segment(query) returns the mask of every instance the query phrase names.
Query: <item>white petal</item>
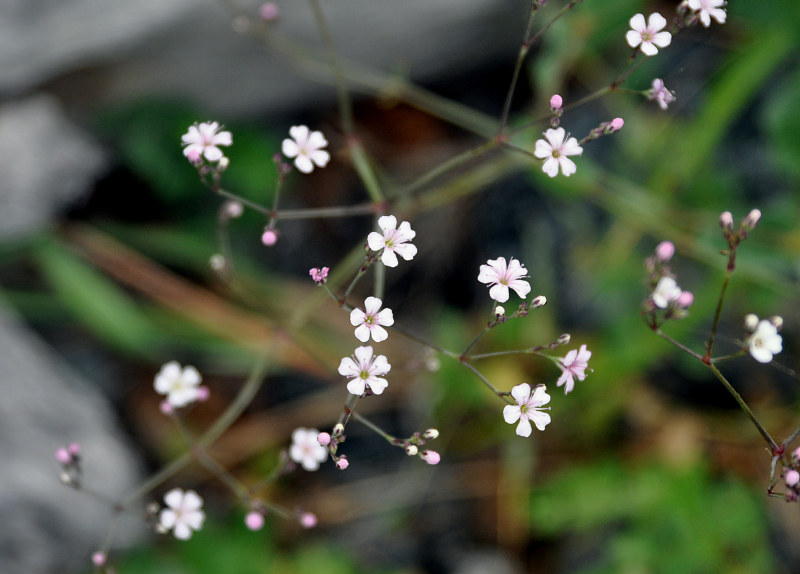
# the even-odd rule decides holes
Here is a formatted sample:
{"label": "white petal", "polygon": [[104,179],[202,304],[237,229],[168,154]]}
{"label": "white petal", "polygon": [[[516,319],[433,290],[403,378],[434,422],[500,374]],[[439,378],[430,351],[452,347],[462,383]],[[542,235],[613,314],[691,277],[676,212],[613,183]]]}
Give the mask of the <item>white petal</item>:
{"label": "white petal", "polygon": [[542,170],[548,175],[552,178],[558,174],[559,163],[556,158],[550,157],[543,163]]}
{"label": "white petal", "polygon": [[376,378],[371,380],[369,384],[370,388],[374,394],[378,395],[382,394],[387,387],[388,383],[385,379],[381,378]]}
{"label": "white petal", "polygon": [[544,159],[552,155],[552,147],[544,140],[536,140],[534,155],[540,159]]}
{"label": "white petal", "polygon": [[383,327],[379,326],[374,326],[371,334],[374,341],[378,342],[382,342],[388,338],[388,333]]}
{"label": "white petal", "polygon": [[549,129],[545,132],[545,136],[550,143],[553,149],[556,149],[561,147],[564,141],[566,134],[564,128],[560,127],[556,129]]}
{"label": "white petal", "polygon": [[363,324],[366,316],[365,312],[360,309],[356,308],[351,311],[350,315],[350,319],[351,325],[355,326]]}
{"label": "white petal", "polygon": [[663,29],[667,24],[667,20],[663,16],[656,12],[650,15],[648,21],[648,27],[654,31]]}
{"label": "white petal", "polygon": [[509,298],[509,291],[507,286],[497,283],[490,288],[490,298],[500,303],[506,302]]}
{"label": "white petal", "polygon": [[176,538],[183,540],[187,540],[191,538],[192,534],[192,529],[184,523],[183,522],[176,524],[173,533]]}
{"label": "white petal", "polygon": [[342,358],[338,370],[339,374],[346,377],[354,377],[360,375],[360,368],[353,359],[349,357],[344,357],[346,358]]}
{"label": "white petal", "polygon": [[368,236],[367,241],[369,248],[373,251],[379,251],[385,247],[385,240],[383,235],[377,232],[371,232]]}
{"label": "white petal", "polygon": [[398,260],[395,254],[394,249],[385,248],[381,256],[381,260],[384,265],[388,267],[396,267],[398,264]]}
{"label": "white petal", "polygon": [[170,509],[163,509],[159,515],[159,521],[162,526],[167,529],[171,529],[175,525],[177,517],[176,512]]}
{"label": "white petal", "polygon": [[511,393],[512,397],[520,404],[525,403],[529,400],[531,391],[530,385],[527,383],[523,383],[512,388]]}
{"label": "white petal", "polygon": [[317,150],[312,154],[310,158],[313,163],[320,167],[325,167],[329,163],[330,159],[330,154],[326,151],[322,150]]}
{"label": "white petal", "polygon": [[299,144],[305,143],[307,141],[309,134],[309,128],[303,124],[299,126],[291,126],[289,132],[291,137]]}
{"label": "white petal", "polygon": [[373,348],[370,346],[360,346],[355,349],[354,354],[358,362],[359,367],[368,366],[371,362],[373,355]]}
{"label": "white petal", "polygon": [[184,495],[182,489],[176,488],[171,490],[164,496],[164,500],[166,505],[171,508],[179,508],[182,503]]}
{"label": "white petal", "polygon": [[298,155],[299,151],[299,147],[295,141],[287,138],[283,140],[282,145],[282,152],[285,156],[289,158],[293,158]]}
{"label": "white petal", "polygon": [[525,417],[521,417],[516,429],[516,434],[520,436],[526,437],[530,436],[532,432],[532,428],[527,416]]}
{"label": "white petal", "polygon": [[314,168],[314,165],[311,160],[306,155],[300,154],[295,158],[294,163],[296,168],[301,172],[305,174],[308,174],[312,172]]}
{"label": "white petal", "polygon": [[536,406],[541,406],[545,405],[550,402],[550,397],[546,391],[546,387],[540,385],[535,388],[531,399]]}
{"label": "white petal", "polygon": [[626,33],[626,40],[630,47],[635,48],[642,42],[642,38],[641,33],[633,30],[631,30]]}
{"label": "white petal", "polygon": [[308,137],[308,146],[313,148],[318,149],[322,148],[328,145],[328,143],[321,131],[315,131],[310,133]]}
{"label": "white petal", "polygon": [[378,226],[383,230],[395,230],[397,227],[397,222],[396,217],[392,215],[382,216],[378,219]]}
{"label": "white petal", "polygon": [[365,391],[365,381],[360,378],[356,378],[347,383],[347,388],[348,392],[354,395],[363,395]]}
{"label": "white petal", "polygon": [[634,30],[638,32],[642,32],[646,30],[646,24],[645,19],[643,14],[639,13],[632,17],[629,21],[630,27]]}
{"label": "white petal", "polygon": [[653,36],[652,41],[654,44],[662,48],[666,47],[666,46],[670,45],[672,36],[669,32],[659,32]]}
{"label": "white petal", "polygon": [[546,428],[544,427],[551,422],[551,418],[549,414],[544,412],[539,411],[535,411],[529,415],[533,421],[536,426],[538,430],[542,431]]}
{"label": "white petal", "polygon": [[566,157],[561,156],[558,161],[564,176],[568,177],[576,172],[576,165],[573,161]]}
{"label": "white petal", "polygon": [[524,299],[531,290],[531,288],[528,282],[518,279],[509,283],[509,288],[515,291],[518,296]]}
{"label": "white petal", "polygon": [[366,314],[371,315],[375,315],[379,311],[382,304],[382,300],[373,296],[368,296],[365,300],[364,306]]}
{"label": "white petal", "polygon": [[392,309],[387,308],[382,310],[377,314],[376,318],[379,325],[387,326],[391,326],[394,322]]}
{"label": "white petal", "polygon": [[508,424],[512,424],[516,422],[520,419],[521,414],[520,407],[513,405],[508,405],[504,407],[503,413],[504,419]]}
{"label": "white petal", "polygon": [[658,50],[652,42],[642,42],[640,49],[642,53],[648,56],[652,56],[657,54]]}
{"label": "white petal", "polygon": [[367,342],[370,337],[370,330],[366,325],[362,324],[355,329],[354,334],[357,339],[362,342]]}

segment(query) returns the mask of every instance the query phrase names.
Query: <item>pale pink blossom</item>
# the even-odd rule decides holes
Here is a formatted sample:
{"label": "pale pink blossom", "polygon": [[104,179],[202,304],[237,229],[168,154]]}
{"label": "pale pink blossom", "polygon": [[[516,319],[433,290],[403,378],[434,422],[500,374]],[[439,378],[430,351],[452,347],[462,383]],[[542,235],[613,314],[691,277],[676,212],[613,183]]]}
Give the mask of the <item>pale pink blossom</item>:
{"label": "pale pink blossom", "polygon": [[651,88],[647,93],[648,100],[656,101],[662,110],[667,110],[669,104],[675,100],[675,96],[674,93],[667,89],[662,79],[655,78],[652,83]]}
{"label": "pale pink blossom", "polygon": [[632,17],[629,22],[631,29],[627,32],[626,37],[627,43],[633,48],[639,47],[642,53],[648,56],[652,56],[658,53],[658,48],[663,48],[667,46],[671,43],[671,34],[666,31],[661,31],[667,26],[667,20],[658,13],[652,13],[646,23],[643,14],[639,13]]}
{"label": "pale pink blossom", "polygon": [[338,371],[343,376],[350,378],[346,388],[352,395],[363,395],[368,387],[376,395],[381,395],[389,384],[382,376],[389,372],[391,367],[384,355],[373,355],[373,348],[369,346],[361,346],[356,348],[352,357],[346,357],[341,360]]}
{"label": "pale pink blossom", "polygon": [[397,255],[401,256],[404,260],[409,261],[417,254],[417,247],[410,243],[417,233],[412,230],[408,221],[403,221],[398,228],[396,216],[390,215],[379,217],[378,224],[382,233],[372,232],[367,236],[368,247],[373,251],[381,251],[381,262],[388,267],[396,267],[398,263]]}
{"label": "pale pink blossom", "polygon": [[576,138],[567,136],[564,128],[560,127],[555,129],[549,129],[544,133],[545,139],[537,140],[534,153],[535,157],[545,160],[542,167],[543,171],[551,177],[555,177],[558,173],[560,167],[563,174],[569,176],[576,172],[576,164],[567,157],[582,154],[583,148],[579,146]]}
{"label": "pale pink blossom", "polygon": [[181,408],[197,400],[198,396],[198,385],[202,382],[202,377],[195,367],[189,366],[182,368],[178,362],[172,361],[162,366],[154,381],[154,388],[159,394],[167,395],[166,400],[172,408]]}
{"label": "pale pink blossom", "polygon": [[267,2],[261,5],[259,12],[261,17],[264,21],[271,22],[277,20],[280,15],[280,8],[276,3],[272,2]]}
{"label": "pale pink blossom", "polygon": [[92,562],[97,568],[101,567],[105,565],[107,561],[107,555],[103,552],[97,551],[92,554]]}
{"label": "pale pink blossom", "polygon": [[320,285],[324,284],[326,282],[329,272],[329,267],[323,267],[321,268],[313,268],[309,270],[309,274],[314,282]]}
{"label": "pale pink blossom", "polygon": [[668,306],[679,298],[682,292],[682,291],[673,277],[663,276],[658,282],[651,296],[651,298],[656,307],[663,309],[666,309]]}
{"label": "pale pink blossom", "polygon": [[669,261],[673,256],[675,252],[675,247],[673,243],[669,241],[663,241],[656,246],[655,251],[656,256],[660,261],[665,262]]}
{"label": "pale pink blossom", "polygon": [[527,269],[516,259],[512,257],[508,263],[504,257],[500,257],[494,260],[489,259],[486,265],[481,265],[479,270],[478,281],[491,286],[489,294],[492,299],[501,303],[508,301],[510,288],[520,297],[525,298],[531,289],[530,284],[522,279],[527,277]]}
{"label": "pale pink blossom", "polygon": [[748,342],[749,351],[752,357],[757,361],[763,363],[768,363],[772,361],[774,355],[782,352],[782,338],[778,333],[776,326],[768,320],[760,320],[757,325],[753,334],[749,337]]}
{"label": "pale pink blossom", "polygon": [[307,471],[315,471],[319,469],[320,464],[326,460],[328,456],[328,449],[321,445],[318,441],[319,432],[317,429],[297,428],[292,432],[292,443],[289,450],[289,456],[291,460],[299,464]]}
{"label": "pale pink blossom", "polygon": [[585,370],[588,368],[588,361],[592,354],[588,349],[586,345],[582,345],[579,350],[570,350],[565,357],[557,359],[559,368],[563,371],[557,382],[557,386],[564,386],[565,395],[573,390],[574,386],[574,377],[579,381],[583,381],[586,376]]}
{"label": "pale pink blossom", "polygon": [[308,529],[314,528],[318,522],[317,516],[310,512],[303,512],[299,517],[299,521],[302,527]]}
{"label": "pale pink blossom", "polygon": [[351,325],[356,326],[355,333],[355,337],[362,342],[367,342],[371,336],[374,341],[379,342],[386,340],[389,336],[384,326],[392,326],[394,322],[392,310],[388,308],[381,310],[382,301],[375,297],[368,297],[365,299],[364,310],[356,308],[351,311],[350,316]]}
{"label": "pale pink blossom", "polygon": [[278,242],[279,233],[277,229],[267,226],[262,234],[261,239],[262,243],[266,246],[273,246]]}
{"label": "pale pink blossom", "polygon": [[709,28],[712,17],[720,24],[724,24],[726,20],[726,10],[721,7],[725,5],[725,0],[688,0],[687,4],[691,10],[698,12],[698,16],[703,26]]}
{"label": "pale pink blossom", "polygon": [[262,529],[265,523],[264,515],[260,512],[254,510],[249,512],[248,512],[245,518],[245,523],[247,528],[252,531],[257,531]]}
{"label": "pale pink blossom", "polygon": [[218,122],[204,122],[202,123],[196,123],[188,128],[188,132],[182,136],[182,142],[184,146],[183,154],[193,163],[197,163],[202,156],[209,162],[217,162],[225,156],[219,146],[228,146],[232,145],[232,134],[228,131],[219,131],[221,127]]}
{"label": "pale pink blossom", "polygon": [[321,446],[326,446],[330,444],[331,440],[331,436],[328,432],[322,432],[318,434],[317,440]]}
{"label": "pale pink blossom", "polygon": [[191,490],[185,492],[181,489],[175,488],[167,493],[164,498],[167,507],[159,513],[159,524],[165,530],[172,530],[175,537],[184,540],[190,539],[194,531],[198,531],[202,528],[205,518],[205,514],[202,510],[203,500],[197,493]]}
{"label": "pale pink blossom", "polygon": [[543,406],[550,402],[550,397],[547,393],[544,385],[538,385],[532,390],[529,384],[523,383],[512,388],[511,395],[518,404],[505,406],[503,412],[504,420],[509,424],[513,424],[519,421],[516,430],[516,435],[529,437],[532,431],[531,420],[540,432],[552,421],[549,414],[542,411],[550,409]]}
{"label": "pale pink blossom", "polygon": [[301,172],[307,174],[312,172],[315,166],[320,167],[325,167],[330,159],[329,153],[323,149],[329,144],[320,130],[311,132],[306,125],[291,126],[289,131],[291,138],[284,139],[282,143],[282,153],[289,158],[294,158],[295,167]]}

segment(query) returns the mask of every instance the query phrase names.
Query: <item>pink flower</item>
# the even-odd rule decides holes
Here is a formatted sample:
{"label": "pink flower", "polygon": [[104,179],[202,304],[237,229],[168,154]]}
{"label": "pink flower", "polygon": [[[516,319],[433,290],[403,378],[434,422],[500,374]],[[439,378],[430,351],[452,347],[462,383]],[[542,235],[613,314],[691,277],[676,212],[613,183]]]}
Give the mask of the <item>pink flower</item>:
{"label": "pink flower", "polygon": [[500,257],[495,260],[488,259],[487,265],[481,265],[478,278],[479,282],[491,285],[489,293],[490,297],[497,302],[504,303],[509,299],[509,289],[514,290],[519,297],[525,298],[531,289],[530,284],[521,278],[527,277],[527,269],[523,267],[519,261],[512,257],[507,265],[504,257]]}
{"label": "pink flower", "polygon": [[519,421],[516,430],[516,435],[527,437],[532,433],[531,420],[540,432],[552,421],[550,415],[541,411],[550,409],[543,406],[550,402],[550,397],[547,393],[544,385],[538,385],[533,391],[528,383],[523,383],[512,388],[511,393],[518,405],[508,405],[504,407],[503,415],[505,421],[509,424],[513,424]]}
{"label": "pink flower", "polygon": [[647,93],[648,100],[656,101],[662,110],[667,110],[669,104],[673,102],[675,99],[674,93],[667,89],[664,83],[661,79],[657,78],[653,80],[651,88]]}
{"label": "pink flower", "polygon": [[672,303],[678,299],[683,292],[673,277],[663,276],[658,282],[651,296],[654,305],[659,308],[665,309]]}
{"label": "pink flower", "polygon": [[534,154],[537,158],[545,160],[542,168],[545,173],[551,177],[555,177],[558,173],[560,167],[562,172],[566,177],[576,172],[576,164],[566,156],[581,155],[583,150],[574,137],[568,137],[564,129],[560,127],[556,129],[548,129],[544,134],[547,141],[541,139],[536,141]]}
{"label": "pink flower", "polygon": [[166,401],[172,408],[181,408],[197,400],[198,396],[198,385],[202,382],[202,377],[195,367],[191,366],[181,367],[179,363],[174,360],[162,366],[154,381],[154,388],[159,394],[167,395]]}
{"label": "pink flower", "polygon": [[580,381],[585,379],[586,375],[585,371],[592,353],[588,351],[586,345],[582,345],[579,350],[572,350],[567,353],[566,357],[557,359],[559,368],[563,371],[557,382],[557,386],[564,386],[565,395],[574,389],[574,376]]}
{"label": "pink flower", "polygon": [[313,281],[319,285],[325,284],[329,273],[329,267],[324,267],[322,268],[313,268],[309,270],[309,274]]}
{"label": "pink flower", "polygon": [[355,349],[353,357],[346,357],[341,360],[338,371],[341,375],[351,379],[347,385],[348,392],[354,395],[363,395],[367,387],[375,394],[380,396],[389,383],[381,376],[389,372],[391,367],[385,356],[381,355],[374,356],[372,346],[360,346]]}
{"label": "pink flower", "polygon": [[381,216],[378,220],[378,225],[383,233],[371,232],[368,236],[367,241],[370,249],[377,252],[382,250],[381,259],[382,263],[389,267],[396,267],[398,263],[397,255],[401,256],[404,260],[409,261],[417,254],[417,248],[409,242],[417,235],[410,227],[410,223],[403,221],[398,228],[395,216]]}
{"label": "pink flower", "polygon": [[703,26],[707,28],[710,26],[710,18],[714,18],[719,24],[724,24],[726,20],[726,14],[725,9],[720,7],[725,5],[725,0],[688,0],[688,5],[691,10],[698,12],[698,16]]}
{"label": "pink flower", "polygon": [[646,24],[644,14],[637,14],[631,18],[629,22],[632,29],[626,33],[626,37],[627,43],[633,48],[639,47],[642,53],[648,56],[652,56],[658,53],[658,47],[663,48],[667,46],[671,43],[671,34],[666,31],[661,31],[666,27],[667,23],[666,19],[658,13],[652,13]]}
{"label": "pink flower", "polygon": [[375,297],[366,297],[363,311],[357,308],[351,311],[350,318],[351,325],[356,326],[355,333],[356,338],[362,342],[367,342],[371,336],[374,341],[379,342],[386,340],[388,337],[388,332],[382,327],[393,325],[394,321],[391,309],[379,310],[382,304],[381,300]]}
{"label": "pink flower", "polygon": [[173,530],[174,537],[184,540],[190,539],[194,531],[199,531],[202,527],[206,516],[202,510],[203,500],[197,493],[191,490],[185,492],[176,487],[165,495],[164,500],[167,507],[160,512],[159,519],[160,526],[166,530]]}
{"label": "pink flower", "polygon": [[311,132],[306,125],[291,126],[289,131],[291,138],[284,139],[282,143],[282,153],[289,158],[294,158],[294,164],[299,171],[306,174],[311,173],[315,165],[319,167],[325,167],[330,159],[329,153],[322,149],[329,144],[320,130]]}
{"label": "pink flower", "polygon": [[211,162],[216,162],[222,159],[224,155],[218,146],[228,146],[232,145],[232,136],[231,132],[225,131],[219,131],[221,126],[218,122],[204,122],[190,126],[187,133],[182,136],[182,142],[185,147],[183,151],[184,155],[195,163],[202,157]]}

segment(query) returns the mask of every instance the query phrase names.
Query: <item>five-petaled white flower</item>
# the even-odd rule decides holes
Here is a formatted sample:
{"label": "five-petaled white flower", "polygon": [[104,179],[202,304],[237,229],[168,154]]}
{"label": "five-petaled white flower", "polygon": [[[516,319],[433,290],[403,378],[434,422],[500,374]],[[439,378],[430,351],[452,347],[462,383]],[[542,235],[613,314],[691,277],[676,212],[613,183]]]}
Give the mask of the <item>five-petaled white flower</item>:
{"label": "five-petaled white flower", "polygon": [[412,230],[408,221],[403,221],[397,228],[397,221],[394,215],[380,217],[377,223],[383,233],[371,232],[368,236],[367,241],[370,249],[375,252],[382,250],[381,260],[384,265],[395,268],[398,264],[397,254],[401,256],[404,260],[409,261],[417,254],[417,247],[410,243],[417,233]]}
{"label": "five-petaled white flower", "polygon": [[184,146],[183,154],[193,163],[197,162],[203,157],[210,162],[216,162],[222,159],[224,155],[222,151],[218,146],[228,146],[232,145],[232,134],[228,131],[219,131],[221,127],[218,122],[205,122],[201,123],[196,123],[188,128],[188,132],[182,136],[182,142]]}
{"label": "five-petaled white flower", "polygon": [[674,278],[665,276],[658,280],[658,282],[651,296],[653,302],[658,308],[665,309],[673,302],[677,300],[681,296],[682,292],[681,288],[678,286]]}
{"label": "five-petaled white flower", "polygon": [[511,394],[518,405],[508,405],[504,407],[503,415],[506,422],[510,424],[520,421],[515,431],[518,436],[529,437],[532,431],[531,420],[540,432],[550,423],[551,419],[550,415],[542,411],[550,409],[544,407],[550,400],[544,385],[537,385],[532,391],[529,384],[523,383],[512,388]]}
{"label": "five-petaled white flower", "polygon": [[768,363],[772,361],[774,355],[782,352],[782,339],[778,332],[777,327],[768,320],[760,320],[757,325],[753,333],[748,340],[749,351],[752,357],[757,361],[763,363]]}
{"label": "five-petaled white flower", "polygon": [[675,95],[671,91],[667,89],[662,79],[654,79],[651,88],[647,93],[648,100],[656,101],[662,110],[666,110],[669,104],[675,100]]}
{"label": "five-petaled white flower", "polygon": [[282,153],[289,158],[294,158],[294,164],[300,172],[307,174],[312,172],[315,165],[319,167],[325,167],[330,159],[329,153],[322,149],[329,144],[320,130],[311,132],[306,125],[291,126],[289,131],[291,138],[284,139],[282,143]]}
{"label": "five-petaled white flower", "polygon": [[338,371],[342,375],[351,379],[347,385],[347,389],[352,395],[363,395],[367,387],[375,394],[380,396],[389,384],[382,376],[389,372],[391,367],[384,355],[373,356],[373,348],[369,346],[360,346],[355,349],[353,357],[346,357],[341,360]]}
{"label": "five-petaled white flower", "polygon": [[194,491],[190,490],[185,492],[179,488],[175,488],[167,493],[164,498],[167,508],[162,509],[159,515],[159,524],[165,530],[172,530],[175,537],[182,540],[190,539],[194,531],[198,531],[202,528],[205,518],[205,514],[202,509],[203,499]]}
{"label": "five-petaled white flower", "polygon": [[168,395],[166,400],[173,408],[182,408],[198,399],[198,386],[203,379],[195,367],[189,366],[182,368],[178,362],[172,361],[162,366],[154,380],[154,388],[159,394]]}
{"label": "five-petaled white flower", "polygon": [[534,154],[537,158],[545,160],[542,168],[545,173],[551,177],[555,177],[558,173],[560,167],[562,172],[566,177],[576,172],[576,164],[566,156],[575,155],[582,155],[583,147],[579,146],[576,138],[570,137],[565,140],[567,135],[564,129],[560,127],[556,129],[548,129],[544,134],[547,141],[541,139],[536,141]]}
{"label": "five-petaled white flower", "polygon": [[667,26],[667,20],[658,13],[652,13],[646,24],[643,14],[639,13],[632,17],[629,22],[632,29],[626,33],[626,39],[628,44],[633,48],[639,47],[642,53],[648,56],[652,56],[658,53],[658,47],[663,48],[667,46],[671,43],[671,34],[666,31],[661,31]]}
{"label": "five-petaled white flower", "polygon": [[388,332],[382,327],[393,325],[394,321],[392,310],[388,308],[381,310],[382,301],[375,297],[368,297],[365,299],[364,310],[358,309],[352,309],[350,316],[350,321],[353,326],[356,326],[355,333],[355,337],[362,342],[367,342],[371,336],[374,341],[379,342],[386,340],[388,337]]}
{"label": "five-petaled white flower", "polygon": [[593,353],[587,350],[587,345],[582,345],[579,350],[570,350],[565,357],[557,359],[559,368],[563,371],[557,382],[557,386],[564,386],[565,395],[573,390],[574,386],[574,376],[581,382],[585,379],[586,375],[585,371],[588,366],[588,361]]}
{"label": "five-petaled white flower", "polygon": [[519,261],[512,257],[507,265],[504,257],[500,257],[494,260],[488,260],[486,265],[481,265],[478,278],[479,282],[491,285],[489,294],[492,299],[501,303],[508,301],[509,297],[509,288],[515,291],[520,298],[525,298],[531,289],[529,283],[521,279],[527,276],[527,270]]}
{"label": "five-petaled white flower", "polygon": [[320,464],[326,460],[328,455],[328,449],[319,443],[318,438],[320,432],[316,429],[301,428],[294,429],[292,436],[292,443],[289,450],[289,457],[295,462],[300,464],[306,471],[315,471],[319,469]]}
{"label": "five-petaled white flower", "polygon": [[720,24],[724,24],[726,20],[726,10],[721,7],[725,5],[725,0],[688,0],[687,4],[690,9],[698,13],[698,16],[703,26],[707,28],[710,26],[710,20],[712,17]]}

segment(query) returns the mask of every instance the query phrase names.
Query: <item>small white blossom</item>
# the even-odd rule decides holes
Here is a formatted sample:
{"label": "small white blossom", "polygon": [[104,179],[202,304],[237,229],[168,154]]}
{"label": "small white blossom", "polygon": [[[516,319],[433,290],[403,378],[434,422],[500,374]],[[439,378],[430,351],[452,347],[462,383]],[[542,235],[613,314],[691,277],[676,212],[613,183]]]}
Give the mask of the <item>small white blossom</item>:
{"label": "small white blossom", "polygon": [[362,342],[367,342],[371,336],[374,341],[379,342],[386,340],[388,337],[388,332],[382,327],[393,325],[394,322],[392,310],[388,308],[381,310],[382,301],[375,297],[368,297],[365,299],[364,310],[358,309],[351,310],[350,319],[351,325],[356,326],[355,333],[355,337]]}
{"label": "small white blossom", "polygon": [[172,530],[175,537],[182,540],[190,539],[194,531],[198,531],[202,528],[205,518],[205,514],[202,510],[203,500],[197,493],[191,490],[185,492],[181,489],[175,488],[167,493],[164,498],[166,506],[159,514],[159,524],[165,531]]}
{"label": "small white blossom", "polygon": [[168,396],[166,400],[173,408],[181,408],[197,400],[199,388],[202,378],[200,374],[194,366],[187,366],[182,369],[178,362],[174,361],[164,364],[154,379],[154,388],[160,394]]}
{"label": "small white blossom", "polygon": [[299,464],[307,471],[315,471],[319,469],[320,464],[326,460],[328,455],[328,449],[318,443],[318,437],[320,433],[317,429],[310,429],[301,427],[294,430],[292,434],[292,443],[289,450],[289,455],[290,459]]}
{"label": "small white blossom", "polygon": [[182,142],[184,146],[183,154],[194,163],[198,161],[203,157],[210,162],[216,162],[221,160],[224,156],[223,151],[217,146],[228,146],[232,145],[232,134],[228,131],[219,131],[221,126],[218,122],[205,122],[201,123],[196,123],[188,128],[188,132],[182,136]]}
{"label": "small white blossom", "polygon": [[782,339],[778,332],[777,328],[768,320],[760,320],[753,333],[748,340],[749,351],[752,357],[757,361],[763,363],[768,363],[772,361],[774,355],[782,352]]}
{"label": "small white blossom", "polygon": [[299,171],[306,174],[311,173],[315,165],[319,167],[325,167],[330,159],[329,153],[323,149],[329,144],[320,130],[311,132],[306,125],[291,126],[289,131],[291,138],[284,139],[282,143],[282,153],[289,158],[294,158],[294,164]]}
{"label": "small white blossom", "polygon": [[725,5],[725,0],[688,0],[687,4],[691,10],[698,12],[698,16],[703,26],[709,28],[712,16],[719,24],[724,24],[726,20],[726,10],[721,7]]}
{"label": "small white blossom", "polygon": [[363,395],[366,388],[370,388],[374,394],[378,395],[382,393],[389,384],[382,376],[389,372],[391,367],[384,355],[373,356],[373,348],[369,346],[360,346],[355,349],[353,357],[346,357],[341,360],[338,371],[343,376],[351,378],[347,385],[348,392],[354,395]]}
{"label": "small white blossom", "polygon": [[555,177],[558,173],[560,167],[563,174],[569,176],[577,171],[576,164],[566,156],[582,155],[583,148],[579,146],[576,138],[568,137],[564,129],[560,127],[556,129],[548,129],[544,134],[547,141],[541,139],[536,141],[534,154],[537,158],[545,160],[541,170],[551,177]]}
{"label": "small white blossom", "polygon": [[667,110],[669,104],[675,100],[675,96],[671,91],[667,89],[664,83],[661,79],[654,79],[651,88],[647,94],[649,100],[656,101],[662,110]]}
{"label": "small white blossom", "polygon": [[417,233],[412,230],[408,221],[403,221],[397,228],[397,219],[392,215],[379,217],[378,224],[382,233],[372,232],[368,235],[367,241],[370,249],[377,252],[382,250],[381,259],[382,263],[389,267],[396,267],[398,263],[397,255],[401,256],[404,260],[409,261],[417,254],[417,247],[410,243]]}
{"label": "small white blossom", "polygon": [[639,47],[642,53],[648,56],[652,56],[658,53],[658,48],[663,48],[667,46],[671,43],[671,34],[666,31],[661,31],[667,26],[667,20],[658,13],[652,13],[646,24],[643,14],[639,13],[632,17],[629,22],[631,29],[627,32],[626,37],[627,43],[633,48]]}
{"label": "small white blossom", "polygon": [[514,290],[519,297],[525,298],[531,289],[530,284],[522,279],[527,276],[527,269],[516,259],[512,257],[508,263],[504,257],[500,257],[494,260],[489,259],[486,265],[480,265],[478,281],[491,286],[489,294],[492,299],[500,303],[508,302],[510,289]]}
{"label": "small white blossom", "polygon": [[565,357],[558,359],[558,366],[563,371],[557,382],[557,386],[564,386],[565,395],[573,390],[574,386],[574,377],[581,381],[585,379],[586,375],[585,371],[588,367],[588,361],[591,357],[592,353],[588,350],[586,345],[582,345],[579,350],[570,350]]}
{"label": "small white blossom", "polygon": [[543,411],[548,409],[543,407],[551,400],[543,385],[539,385],[532,391],[529,384],[523,383],[512,388],[511,394],[518,405],[506,405],[503,412],[504,420],[509,424],[513,424],[519,421],[516,430],[516,435],[529,437],[532,431],[531,420],[540,432],[552,421],[550,415]]}
{"label": "small white blossom", "polygon": [[664,276],[658,282],[651,296],[653,302],[658,308],[665,309],[673,302],[677,300],[683,292],[672,277]]}

